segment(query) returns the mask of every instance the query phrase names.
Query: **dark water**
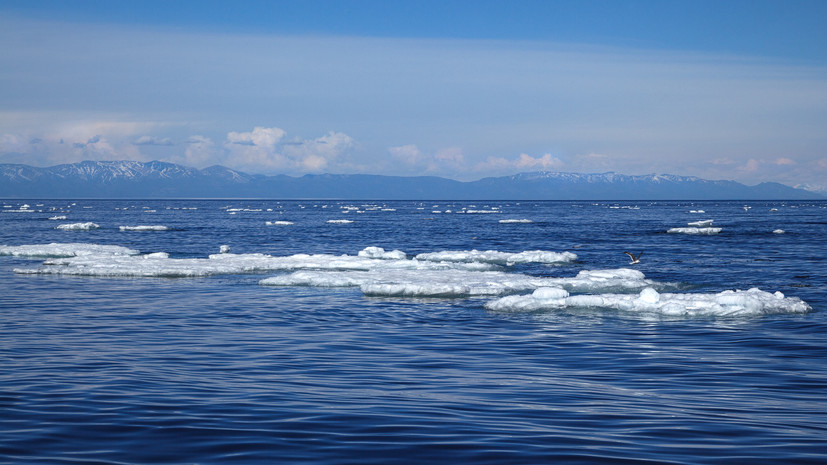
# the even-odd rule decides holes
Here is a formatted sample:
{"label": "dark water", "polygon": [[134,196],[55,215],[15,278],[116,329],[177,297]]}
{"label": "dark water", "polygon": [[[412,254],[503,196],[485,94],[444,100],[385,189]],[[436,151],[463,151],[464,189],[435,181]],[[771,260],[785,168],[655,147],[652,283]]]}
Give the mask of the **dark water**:
{"label": "dark water", "polygon": [[[326,253],[354,255],[368,245],[401,250],[411,254],[444,250],[573,251],[579,260],[568,266],[518,265],[514,271],[542,276],[570,276],[580,270],[629,266],[623,250],[645,251],[638,269],[652,280],[683,283],[689,293],[755,288],[800,297],[813,307],[812,313],[730,317],[661,317],[595,309],[572,309],[526,313],[494,313],[483,308],[487,298],[417,299],[365,297],[358,288],[268,287],[257,282],[276,273],[224,275],[201,278],[117,278],[15,274],[12,269],[38,265],[42,259],[0,256],[0,463],[9,463],[528,463],[826,463],[827,452],[827,202],[704,202],[694,203],[488,202],[64,201],[28,201],[32,213],[0,211],[0,245],[87,243],[122,245],[145,252],[169,252],[172,258],[205,257],[227,243],[235,253]],[[666,234],[666,229],[710,218],[724,230],[714,237]],[[100,224],[100,230],[56,231],[56,224],[88,221]],[[118,225],[166,225],[169,231],[122,232]],[[531,219],[531,224],[501,224],[499,219]],[[290,227],[265,226],[276,219],[293,221]],[[331,225],[327,219],[353,219],[353,224]],[[458,214],[463,208],[501,213]],[[14,211],[24,202],[4,201]],[[47,220],[54,215],[67,215],[66,221]]]}

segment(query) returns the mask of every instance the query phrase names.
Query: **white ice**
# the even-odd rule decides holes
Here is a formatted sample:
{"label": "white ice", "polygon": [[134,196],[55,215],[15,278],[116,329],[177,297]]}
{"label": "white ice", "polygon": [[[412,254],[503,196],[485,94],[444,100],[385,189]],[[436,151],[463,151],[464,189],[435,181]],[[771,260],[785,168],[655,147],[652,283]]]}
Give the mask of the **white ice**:
{"label": "white ice", "polygon": [[59,225],[54,229],[67,230],[89,230],[98,229],[101,227],[97,224],[92,222],[84,222],[86,223],[81,223],[63,224]]}
{"label": "white ice", "polygon": [[57,215],[59,216],[54,216],[49,218],[49,220],[66,220],[67,218],[67,216],[63,215]]}
{"label": "white ice", "polygon": [[332,224],[349,224],[354,222],[352,220],[342,219],[335,219],[333,220],[328,220],[327,223]]}
{"label": "white ice", "polygon": [[709,219],[707,220],[703,220],[694,222],[690,222],[689,221],[688,226],[693,227],[699,227],[701,228],[706,227],[710,227],[714,221],[713,219]]}
{"label": "white ice", "polygon": [[499,223],[508,224],[530,223],[533,223],[533,221],[529,219],[502,219],[504,220],[499,220]]}
{"label": "white ice", "polygon": [[554,252],[538,250],[515,253],[503,252],[490,250],[486,251],[471,250],[469,251],[446,251],[417,254],[416,259],[420,260],[454,262],[466,263],[471,262],[489,263],[510,266],[521,263],[531,263],[554,264],[569,263],[577,260],[577,255],[570,252]]}
{"label": "white ice", "polygon": [[381,247],[376,247],[372,246],[366,248],[359,252],[357,256],[362,257],[378,259],[388,259],[403,260],[407,258],[407,254],[401,250],[385,251],[385,249]]}
{"label": "white ice", "polygon": [[577,276],[566,278],[546,278],[501,271],[478,271],[456,268],[425,268],[388,269],[382,268],[366,271],[325,271],[313,270],[299,271],[264,279],[259,284],[277,286],[352,287],[359,287],[364,294],[372,296],[417,297],[448,297],[493,296],[532,290],[542,287],[554,286],[568,289],[573,292],[634,291],[657,284],[645,278],[643,274],[635,270],[626,269],[581,271]]}
{"label": "white ice", "polygon": [[110,245],[104,245],[81,243],[51,243],[49,244],[10,246],[0,245],[0,255],[9,255],[25,257],[36,257],[40,258],[51,257],[67,257],[92,256],[104,260],[112,256],[121,255],[136,255],[141,252],[120,246]]}
{"label": "white ice", "polygon": [[667,231],[667,233],[674,233],[694,235],[714,235],[720,233],[723,229],[719,227],[682,227],[680,228],[672,228]]}
{"label": "white ice", "polygon": [[279,220],[277,221],[268,221],[267,220],[266,225],[293,225],[294,223],[295,222]]}
{"label": "white ice", "polygon": [[119,231],[165,231],[169,229],[167,226],[159,225],[139,225],[137,226],[119,226]]}
{"label": "white ice", "polygon": [[775,234],[784,234],[786,231],[782,229],[776,229],[772,231]]}
{"label": "white ice", "polygon": [[525,311],[554,310],[568,308],[599,308],[633,312],[680,316],[741,316],[777,313],[805,313],[813,310],[807,303],[796,297],[786,297],[780,292],[771,293],[755,288],[747,290],[729,290],[718,293],[658,293],[654,288],[645,288],[638,294],[569,295],[568,291],[558,288],[539,288],[531,294],[507,296],[487,303],[485,307],[490,310],[501,311]]}
{"label": "white ice", "polygon": [[[15,272],[23,274],[51,274],[97,276],[128,276],[187,277],[277,271],[291,271],[307,269],[318,270],[356,270],[360,271],[406,269],[420,270],[453,269],[478,271],[495,269],[496,265],[481,263],[448,263],[401,259],[380,259],[363,256],[318,254],[314,255],[300,254],[288,256],[274,256],[263,254],[232,254],[222,247],[223,253],[210,255],[206,258],[174,258],[142,255],[117,257],[108,255],[87,255],[81,256],[59,255],[66,258],[57,258],[44,261],[41,267],[25,269],[14,269]],[[402,252],[393,251],[385,254],[394,254]]]}

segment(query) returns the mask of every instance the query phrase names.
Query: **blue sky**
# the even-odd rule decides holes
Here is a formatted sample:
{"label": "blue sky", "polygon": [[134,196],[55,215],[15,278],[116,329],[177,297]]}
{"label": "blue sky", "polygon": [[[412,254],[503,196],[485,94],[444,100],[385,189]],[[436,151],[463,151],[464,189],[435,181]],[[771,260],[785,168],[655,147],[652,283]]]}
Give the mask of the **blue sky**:
{"label": "blue sky", "polygon": [[220,164],[253,173],[361,173],[444,176],[462,180],[540,170],[580,172],[670,173],[754,183],[768,181],[827,189],[827,1],[415,1],[231,1],[0,1],[0,161],[44,166],[90,159],[164,160],[199,167]]}

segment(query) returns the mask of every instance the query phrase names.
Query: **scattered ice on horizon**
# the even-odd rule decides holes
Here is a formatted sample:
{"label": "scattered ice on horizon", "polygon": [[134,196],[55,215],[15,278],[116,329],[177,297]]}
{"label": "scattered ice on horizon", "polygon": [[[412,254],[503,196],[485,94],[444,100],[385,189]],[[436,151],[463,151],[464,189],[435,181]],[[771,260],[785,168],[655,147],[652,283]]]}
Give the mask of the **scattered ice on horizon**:
{"label": "scattered ice on horizon", "polygon": [[529,219],[503,219],[498,221],[500,222],[499,223],[506,224],[510,224],[529,223],[533,223],[533,221]]}
{"label": "scattered ice on horizon", "polygon": [[327,223],[332,224],[350,224],[354,222],[352,220],[342,219],[334,219],[332,220],[327,220]]}
{"label": "scattered ice on horizon", "polygon": [[67,218],[67,216],[63,215],[57,215],[59,216],[54,216],[47,219],[51,220],[66,220]]}
{"label": "scattered ice on horizon", "polygon": [[295,223],[290,221],[276,220],[278,221],[268,221],[267,220],[266,225],[292,225]]}

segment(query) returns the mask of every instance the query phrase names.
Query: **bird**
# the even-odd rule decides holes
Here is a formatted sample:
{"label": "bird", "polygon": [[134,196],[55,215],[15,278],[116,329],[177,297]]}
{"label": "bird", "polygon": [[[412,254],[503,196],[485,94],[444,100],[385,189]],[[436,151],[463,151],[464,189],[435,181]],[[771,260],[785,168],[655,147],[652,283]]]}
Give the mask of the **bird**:
{"label": "bird", "polygon": [[636,255],[636,256],[629,252],[625,252],[623,253],[629,256],[631,260],[630,264],[639,264],[640,262],[640,256],[644,253],[642,252]]}

